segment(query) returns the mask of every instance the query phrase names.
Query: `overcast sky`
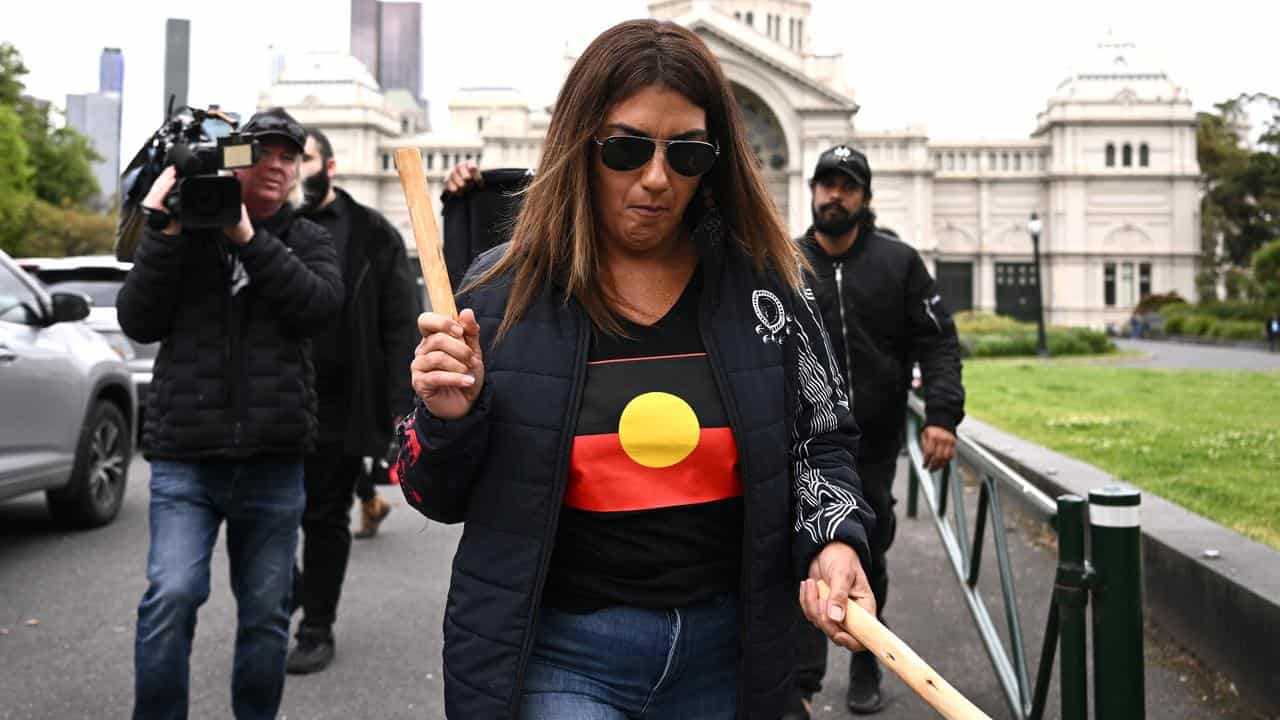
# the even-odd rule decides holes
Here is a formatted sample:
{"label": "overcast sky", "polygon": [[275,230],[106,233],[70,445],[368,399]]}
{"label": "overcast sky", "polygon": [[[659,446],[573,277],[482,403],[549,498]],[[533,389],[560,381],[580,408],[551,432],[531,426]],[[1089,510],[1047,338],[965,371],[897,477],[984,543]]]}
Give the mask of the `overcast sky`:
{"label": "overcast sky", "polygon": [[[815,51],[844,53],[849,82],[860,105],[860,130],[896,129],[920,122],[932,138],[1025,138],[1034,128],[1035,116],[1071,67],[1085,57],[1107,29],[1132,41],[1189,92],[1198,110],[1243,91],[1280,94],[1280,62],[1275,53],[1280,2],[1221,0],[1210,5],[1152,0],[1083,0],[1049,3],[1027,0],[916,1],[906,0],[814,0],[810,31]],[[99,0],[0,0],[0,40],[16,44],[30,69],[27,91],[64,107],[66,94],[97,91],[99,54],[103,46],[122,47],[125,59],[124,118],[121,159],[125,162],[162,120],[164,27],[167,16],[192,20],[190,103],[217,103],[248,116],[268,78],[268,46],[284,50],[349,50],[349,0],[258,0],[251,2],[136,0],[112,3]],[[602,30],[623,19],[648,16],[645,0],[424,0],[424,89],[436,128],[447,126],[447,103],[459,86],[498,85],[520,88],[533,104],[548,104],[554,97],[565,47],[576,53]]]}

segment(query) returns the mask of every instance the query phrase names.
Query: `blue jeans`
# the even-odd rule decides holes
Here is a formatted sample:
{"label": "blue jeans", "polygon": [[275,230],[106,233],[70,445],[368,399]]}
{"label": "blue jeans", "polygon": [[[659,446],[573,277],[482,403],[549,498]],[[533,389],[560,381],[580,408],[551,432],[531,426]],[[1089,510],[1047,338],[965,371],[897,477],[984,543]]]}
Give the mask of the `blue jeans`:
{"label": "blue jeans", "polygon": [[690,720],[733,720],[737,710],[738,621],[736,595],[723,595],[700,605],[662,610],[617,606],[582,615],[544,608],[539,616],[536,641],[528,666],[522,694],[521,720],[607,720],[680,718]]}
{"label": "blue jeans", "polygon": [[266,460],[181,462],[158,461],[151,463],[150,542],[147,569],[149,585],[139,606],[135,651],[135,719],[187,718],[189,686],[189,658],[198,610],[210,593],[210,560],[220,524],[226,520],[231,586],[237,601],[237,630],[232,682],[232,708],[238,720],[274,719],[283,693],[289,624],[289,600],[298,529],[305,503],[302,463],[298,461]]}

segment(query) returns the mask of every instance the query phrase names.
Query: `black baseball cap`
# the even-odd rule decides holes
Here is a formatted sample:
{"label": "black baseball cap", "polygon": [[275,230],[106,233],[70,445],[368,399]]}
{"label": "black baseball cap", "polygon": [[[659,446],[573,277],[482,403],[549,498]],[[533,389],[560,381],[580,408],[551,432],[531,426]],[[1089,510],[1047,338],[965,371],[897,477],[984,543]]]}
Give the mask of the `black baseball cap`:
{"label": "black baseball cap", "polygon": [[868,191],[870,187],[872,174],[866,156],[860,151],[846,145],[841,144],[822,152],[811,178],[811,182],[815,181],[823,174],[834,171],[842,173]]}
{"label": "black baseball cap", "polygon": [[294,145],[300,154],[304,151],[307,134],[305,128],[299,123],[283,108],[276,107],[255,113],[241,129],[241,133],[260,140],[270,137],[280,138]]}

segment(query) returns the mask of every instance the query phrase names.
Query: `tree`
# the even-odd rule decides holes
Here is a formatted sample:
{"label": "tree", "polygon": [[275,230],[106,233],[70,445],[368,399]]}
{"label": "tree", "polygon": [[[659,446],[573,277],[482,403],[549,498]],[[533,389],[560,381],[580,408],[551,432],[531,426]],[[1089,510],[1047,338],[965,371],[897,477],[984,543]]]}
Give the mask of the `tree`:
{"label": "tree", "polygon": [[10,42],[0,43],[0,106],[14,107],[18,102],[25,87],[20,78],[28,72],[17,50]]}
{"label": "tree", "polygon": [[9,43],[0,43],[0,248],[12,255],[37,254],[58,255],[108,251],[113,243],[114,217],[89,211],[86,204],[100,191],[90,165],[97,157],[88,140],[74,129],[53,126],[48,105],[24,96],[23,77],[28,71],[15,47]]}
{"label": "tree", "polygon": [[1269,303],[1280,303],[1280,239],[1269,243],[1260,248],[1254,253],[1252,265],[1253,271],[1253,278],[1262,296],[1263,301]]}
{"label": "tree", "polygon": [[31,200],[30,183],[31,170],[28,161],[28,151],[22,132],[21,120],[12,107],[0,103],[0,248],[11,254],[19,251],[27,208]]}
{"label": "tree", "polygon": [[30,163],[36,170],[33,180],[33,192],[38,198],[54,205],[68,205],[85,208],[100,191],[90,163],[101,159],[85,136],[70,127],[54,127],[49,117],[50,110],[35,103],[28,103],[20,111],[24,121],[25,136],[30,150]]}
{"label": "tree", "polygon": [[[1248,267],[1250,257],[1260,246],[1280,237],[1280,146],[1280,99],[1263,94],[1245,95],[1215,105],[1217,113],[1199,113],[1197,128],[1197,152],[1202,174],[1203,197],[1201,210],[1202,236],[1206,252],[1212,255],[1219,239],[1223,242],[1225,257],[1214,259],[1242,268]],[[1235,131],[1244,120],[1246,105],[1265,103],[1274,112],[1262,136],[1259,149],[1253,151],[1243,146]]]}

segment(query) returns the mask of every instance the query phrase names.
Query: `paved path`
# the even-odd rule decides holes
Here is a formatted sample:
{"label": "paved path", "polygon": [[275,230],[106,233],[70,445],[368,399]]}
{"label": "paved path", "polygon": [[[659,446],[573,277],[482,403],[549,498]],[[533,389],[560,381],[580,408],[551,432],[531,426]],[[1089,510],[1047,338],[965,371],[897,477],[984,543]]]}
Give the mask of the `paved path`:
{"label": "paved path", "polygon": [[1175,369],[1257,371],[1280,371],[1280,353],[1270,353],[1262,350],[1176,342],[1122,339],[1118,339],[1114,341],[1121,350],[1134,350],[1146,353],[1147,357],[1118,361],[1116,365]]}
{"label": "paved path", "polygon": [[[115,524],[90,532],[66,533],[53,528],[39,496],[0,503],[0,720],[128,717],[132,702],[132,659],[136,604],[143,591],[147,534],[147,465],[139,460],[132,468],[126,504]],[[338,657],[326,673],[288,679],[281,717],[309,720],[364,718],[443,718],[440,633],[448,570],[461,527],[427,523],[392,494],[396,507],[377,539],[355,543],[337,629]],[[997,719],[1011,717],[929,521],[902,519],[891,558],[893,583],[888,618],[894,629],[949,680]],[[191,718],[228,718],[234,610],[227,581],[227,557],[221,540],[213,560],[213,593],[200,615],[192,661]],[[1148,718],[1254,720],[1260,716],[1239,713],[1199,700],[1213,695],[1213,683],[1189,660],[1153,641],[1148,647]],[[1036,662],[1053,574],[1053,555],[1032,532],[1012,517],[1007,524],[1029,657]],[[849,717],[843,709],[847,655],[833,649],[827,687],[817,699],[815,718]],[[933,717],[932,713],[896,679],[888,680],[885,720]],[[993,583],[995,567],[989,539],[984,584],[992,616],[1000,626],[1004,614]],[[1056,685],[1046,718],[1057,717]]]}

